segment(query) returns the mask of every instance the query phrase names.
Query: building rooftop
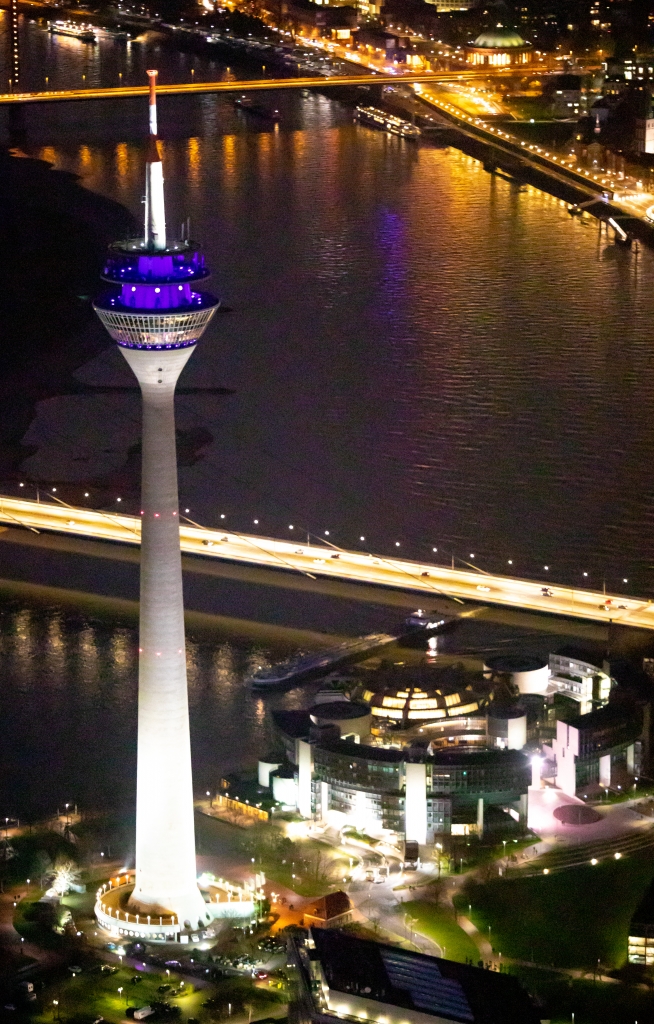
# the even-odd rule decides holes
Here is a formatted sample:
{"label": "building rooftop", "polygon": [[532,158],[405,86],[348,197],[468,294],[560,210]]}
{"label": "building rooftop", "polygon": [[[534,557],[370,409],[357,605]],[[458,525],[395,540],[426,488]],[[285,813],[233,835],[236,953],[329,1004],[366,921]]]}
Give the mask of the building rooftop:
{"label": "building rooftop", "polygon": [[343,720],[358,719],[366,716],[370,714],[370,709],[366,703],[355,701],[344,700],[326,701],[314,705],[308,712],[313,719],[330,721],[335,720]]}
{"label": "building rooftop", "polygon": [[565,645],[557,649],[555,654],[560,657],[565,657],[588,664],[601,670],[603,661],[603,657],[600,651],[578,646],[574,645]]}
{"label": "building rooftop", "polygon": [[473,46],[477,48],[503,50],[515,48],[523,48],[531,46],[515,30],[498,25],[494,28],[481,33],[474,41]]}
{"label": "building rooftop", "polygon": [[502,720],[517,719],[523,717],[527,714],[527,710],[523,704],[508,704],[497,702],[492,702],[488,708],[488,716],[492,718]]}
{"label": "building rooftop", "polygon": [[400,749],[365,745],[345,739],[319,745],[323,748],[354,759],[375,760],[390,762],[417,761],[439,766],[483,767],[498,765],[508,766],[512,765],[521,766],[529,764],[527,756],[521,750],[494,749],[490,750],[450,749],[438,749],[431,753],[416,746]]}
{"label": "building rooftop", "polygon": [[633,722],[637,724],[640,719],[640,711],[632,702],[616,701],[583,715],[579,715],[569,720],[568,724],[580,730],[599,729]]}
{"label": "building rooftop", "polygon": [[328,922],[350,912],[352,908],[352,906],[349,896],[344,892],[339,890],[335,892],[330,893],[316,900],[308,906],[304,908],[304,915]]}
{"label": "building rooftop", "polygon": [[484,660],[488,669],[497,673],[513,673],[533,671],[538,671],[548,666],[548,661],[539,657],[530,655],[498,655]]}
{"label": "building rooftop", "polygon": [[277,710],[273,712],[273,720],[277,728],[291,738],[298,739],[306,738],[309,734],[311,727],[311,719],[308,711],[303,709],[296,710]]}
{"label": "building rooftop", "polygon": [[514,977],[357,938],[337,930],[312,929],[311,935],[315,944],[315,954],[320,963],[330,990],[437,1017],[441,1020],[460,1022],[464,1024],[538,1024],[539,1018],[528,997]]}

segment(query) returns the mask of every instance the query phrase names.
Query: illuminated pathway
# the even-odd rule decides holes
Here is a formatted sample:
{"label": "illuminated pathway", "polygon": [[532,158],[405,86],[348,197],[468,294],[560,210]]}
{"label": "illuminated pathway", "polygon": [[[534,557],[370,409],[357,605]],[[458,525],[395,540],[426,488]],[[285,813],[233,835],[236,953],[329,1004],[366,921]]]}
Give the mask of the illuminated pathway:
{"label": "illuminated pathway", "polygon": [[[344,550],[339,548],[305,544],[194,526],[180,526],[181,548],[185,554],[223,561],[298,572],[304,575],[412,591],[426,599],[444,597],[566,616],[607,624],[611,622],[648,629],[654,628],[654,604],[644,599],[632,598],[466,570],[452,569],[426,563]],[[135,545],[140,544],[140,521],[137,517],[0,496],[0,522],[35,530]]]}

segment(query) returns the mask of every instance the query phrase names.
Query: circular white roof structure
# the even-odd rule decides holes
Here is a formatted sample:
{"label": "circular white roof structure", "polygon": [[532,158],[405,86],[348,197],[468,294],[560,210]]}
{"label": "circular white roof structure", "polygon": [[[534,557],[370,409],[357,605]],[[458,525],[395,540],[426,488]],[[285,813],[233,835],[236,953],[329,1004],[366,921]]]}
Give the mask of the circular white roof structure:
{"label": "circular white roof structure", "polygon": [[530,47],[532,45],[527,42],[513,29],[505,28],[501,25],[497,25],[496,28],[483,32],[474,40],[473,47],[481,49],[492,50],[497,50],[518,49]]}

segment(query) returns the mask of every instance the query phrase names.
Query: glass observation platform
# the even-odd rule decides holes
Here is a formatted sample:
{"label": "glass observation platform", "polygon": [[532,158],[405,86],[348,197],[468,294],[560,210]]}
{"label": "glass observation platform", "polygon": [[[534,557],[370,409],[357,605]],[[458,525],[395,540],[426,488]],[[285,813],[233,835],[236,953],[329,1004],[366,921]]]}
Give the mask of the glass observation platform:
{"label": "glass observation platform", "polygon": [[110,285],[93,304],[96,312],[114,340],[123,347],[151,349],[176,349],[195,344],[219,305],[219,300],[210,293],[193,290],[192,284],[210,276],[199,246],[189,241],[175,241],[160,251],[145,245],[144,239],[130,239],[111,245],[101,277]]}

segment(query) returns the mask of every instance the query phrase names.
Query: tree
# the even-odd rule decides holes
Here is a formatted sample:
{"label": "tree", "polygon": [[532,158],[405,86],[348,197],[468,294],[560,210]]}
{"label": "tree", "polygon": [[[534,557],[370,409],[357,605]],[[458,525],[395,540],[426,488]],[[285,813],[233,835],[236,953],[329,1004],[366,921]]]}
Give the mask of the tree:
{"label": "tree", "polygon": [[76,864],[71,860],[58,859],[54,868],[54,878],[52,886],[57,895],[62,896],[66,894],[74,884],[79,881],[80,871]]}
{"label": "tree", "polygon": [[30,871],[33,876],[39,879],[39,883],[42,889],[46,881],[54,874],[54,868],[52,860],[48,853],[43,850],[38,850],[35,854],[31,862]]}

